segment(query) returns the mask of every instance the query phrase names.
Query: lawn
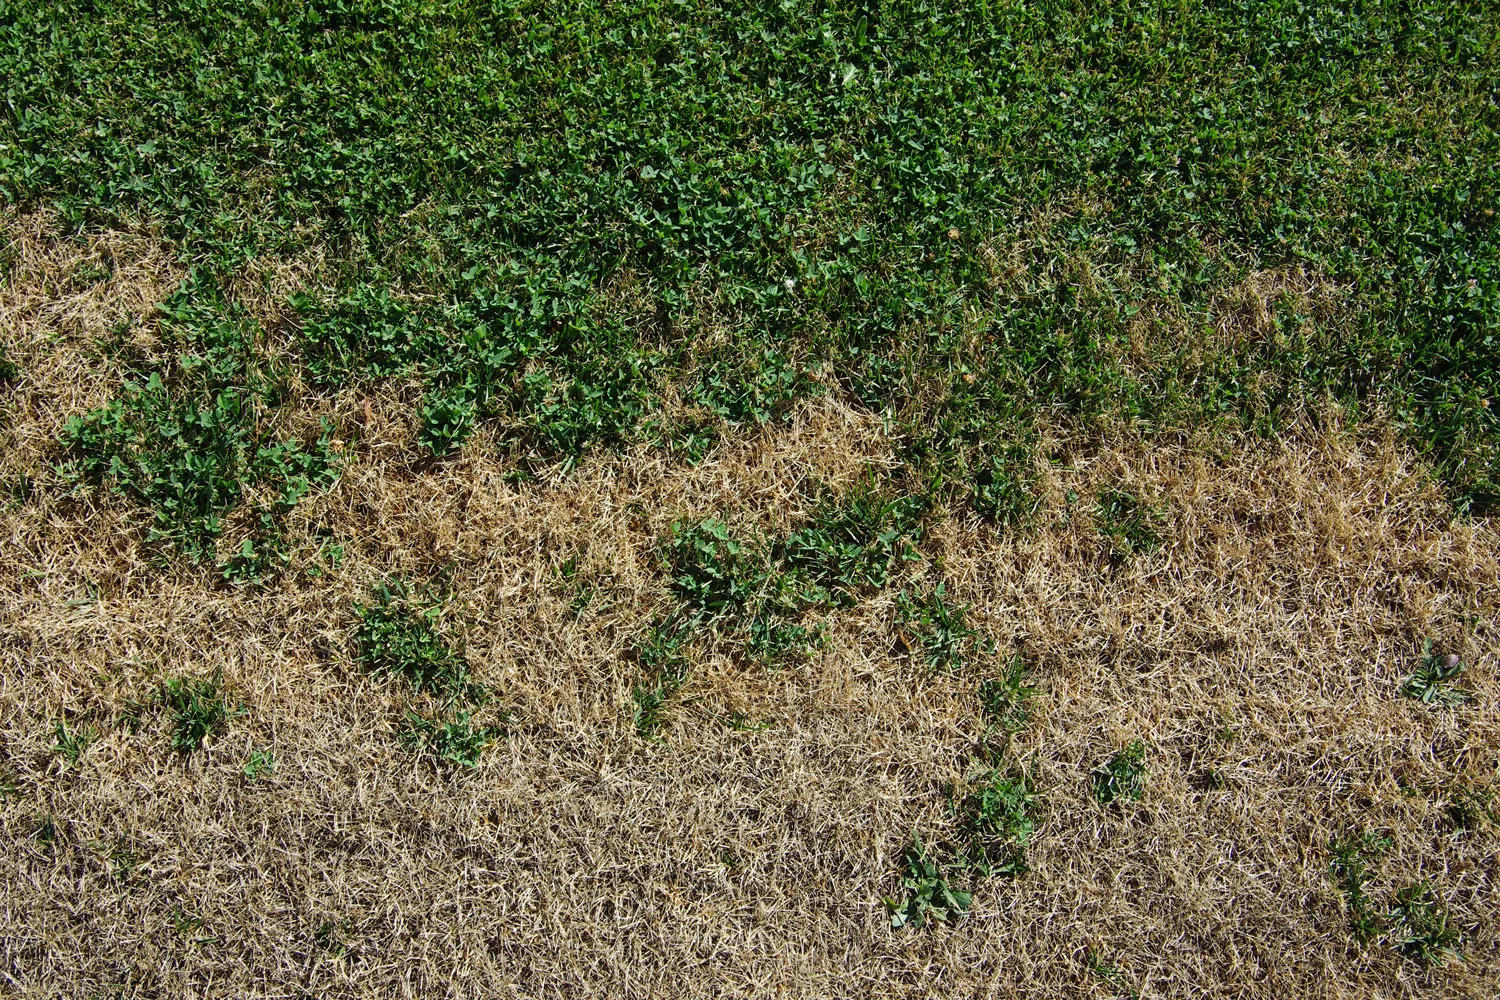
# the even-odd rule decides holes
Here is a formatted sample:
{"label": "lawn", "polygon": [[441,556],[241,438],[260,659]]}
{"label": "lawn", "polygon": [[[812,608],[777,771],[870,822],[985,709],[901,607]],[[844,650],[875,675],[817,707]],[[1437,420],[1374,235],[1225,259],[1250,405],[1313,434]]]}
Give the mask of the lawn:
{"label": "lawn", "polygon": [[1490,996],[1500,989],[1499,531],[1490,514],[1500,503],[1500,10],[1478,3],[637,2],[0,3],[0,788],[0,992],[45,996]]}

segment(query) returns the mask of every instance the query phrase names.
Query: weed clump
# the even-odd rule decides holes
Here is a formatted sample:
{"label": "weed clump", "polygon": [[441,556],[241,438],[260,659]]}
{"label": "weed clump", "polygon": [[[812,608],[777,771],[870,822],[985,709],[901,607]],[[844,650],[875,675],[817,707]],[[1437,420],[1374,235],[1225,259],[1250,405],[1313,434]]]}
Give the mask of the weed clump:
{"label": "weed clump", "polygon": [[375,674],[406,678],[417,690],[455,696],[465,693],[469,686],[468,664],[462,655],[453,650],[438,630],[436,623],[441,614],[441,606],[411,601],[404,585],[383,584],[376,590],[376,603],[354,607],[359,621],[355,634],[356,659]]}
{"label": "weed clump", "polygon": [[86,749],[99,738],[99,733],[96,727],[86,723],[76,727],[69,727],[64,720],[58,720],[54,725],[55,749],[65,766],[76,765]]}
{"label": "weed clump", "polygon": [[261,360],[256,349],[257,328],[241,308],[227,302],[204,278],[194,276],[160,306],[165,347],[173,353],[139,377],[127,381],[117,397],[86,415],[70,417],[62,434],[65,471],[76,480],[107,488],[151,511],[150,538],[170,544],[195,561],[216,560],[216,547],[229,513],[241,505],[253,488],[271,496],[236,554],[219,565],[226,579],[241,583],[259,582],[285,560],[281,538],[284,516],[308,494],[331,484],[339,472],[329,427],[311,446],[297,439],[277,437],[265,413],[273,410],[283,389],[284,373]]}
{"label": "weed clump", "polygon": [[1031,702],[1036,694],[1036,688],[1027,683],[1031,669],[1021,655],[1016,653],[1006,662],[999,676],[985,679],[980,683],[978,694],[986,724],[1009,737],[1022,730],[1031,719]]}
{"label": "weed clump", "polygon": [[773,549],[775,558],[803,589],[808,603],[850,607],[862,594],[885,586],[901,562],[919,559],[913,542],[921,539],[923,519],[930,506],[925,496],[895,496],[887,494],[870,478],[836,501],[824,501],[806,525],[792,532]]}
{"label": "weed clump", "polygon": [[1416,670],[1402,682],[1400,694],[1429,706],[1450,706],[1460,704],[1468,700],[1470,694],[1453,684],[1467,667],[1457,654],[1440,654],[1435,651],[1433,640],[1429,638],[1424,641],[1423,653]]}
{"label": "weed clump", "polygon": [[0,340],[0,390],[8,387],[20,379],[20,368],[8,355],[8,345]]}
{"label": "weed clump", "polygon": [[167,710],[171,747],[186,756],[202,748],[208,737],[218,730],[233,715],[243,713],[243,708],[232,706],[224,694],[221,671],[217,670],[207,678],[170,678],[161,685],[157,694],[158,702]]}
{"label": "weed clump", "polygon": [[929,854],[920,837],[914,834],[913,843],[904,851],[902,885],[907,892],[903,900],[884,896],[884,902],[891,915],[891,927],[898,928],[905,926],[920,927],[929,922],[947,922],[967,913],[972,904],[972,893],[952,887],[942,865]]}
{"label": "weed clump", "polygon": [[955,671],[963,668],[977,657],[994,655],[995,644],[983,633],[967,624],[966,616],[970,606],[949,603],[944,583],[940,582],[924,598],[903,590],[897,597],[898,640],[907,651],[920,658],[930,670]]}
{"label": "weed clump", "polygon": [[485,748],[505,734],[503,725],[484,726],[475,725],[469,712],[458,712],[450,718],[440,715],[427,715],[409,711],[396,736],[400,744],[416,756],[426,756],[441,762],[468,768],[477,768]]}
{"label": "weed clump", "polygon": [[1369,876],[1369,862],[1390,846],[1390,840],[1373,832],[1367,832],[1359,837],[1335,840],[1328,845],[1332,858],[1330,869],[1343,895],[1348,911],[1351,931],[1359,945],[1364,946],[1380,933],[1382,926],[1381,918],[1372,911],[1366,890]]}
{"label": "weed clump", "polygon": [[1390,945],[1404,958],[1424,967],[1459,959],[1456,947],[1461,939],[1461,932],[1451,924],[1448,911],[1427,883],[1417,883],[1398,890],[1387,918]]}
{"label": "weed clump", "polygon": [[1146,746],[1137,738],[1119,751],[1092,772],[1092,787],[1095,800],[1104,806],[1122,800],[1139,801],[1143,795],[1146,787],[1147,767],[1145,763]]}
{"label": "weed clump", "polygon": [[403,678],[417,694],[441,699],[432,711],[418,711],[408,708],[396,732],[398,744],[416,757],[426,757],[439,763],[470,768],[477,766],[484,749],[505,734],[503,711],[493,725],[475,724],[471,709],[489,702],[490,692],[471,680],[467,658],[449,645],[437,626],[442,610],[438,602],[414,600],[406,586],[398,581],[383,583],[376,588],[374,603],[356,606],[355,660],[377,676]]}
{"label": "weed clump", "polygon": [[1034,830],[1034,822],[1029,813],[1029,806],[1035,796],[1025,773],[1007,774],[996,768],[989,768],[954,790],[950,798],[950,808],[957,820],[962,842],[958,857],[962,867],[985,877],[996,875],[1015,877],[1029,870],[1025,860],[1025,851]]}
{"label": "weed clump", "polygon": [[1133,494],[1117,489],[1109,489],[1100,493],[1095,511],[1096,522],[1100,533],[1110,542],[1112,559],[1126,561],[1138,554],[1148,554],[1160,548],[1162,540],[1156,529],[1156,524],[1161,518],[1160,512],[1144,503]]}

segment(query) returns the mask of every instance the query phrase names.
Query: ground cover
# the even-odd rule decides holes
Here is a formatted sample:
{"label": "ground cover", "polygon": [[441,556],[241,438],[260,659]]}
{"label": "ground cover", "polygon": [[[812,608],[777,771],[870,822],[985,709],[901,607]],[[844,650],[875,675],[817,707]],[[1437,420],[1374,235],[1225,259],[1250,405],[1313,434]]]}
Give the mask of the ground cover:
{"label": "ground cover", "polygon": [[0,778],[7,988],[23,995],[713,994],[872,995],[1492,995],[1500,739],[1494,713],[1500,350],[1496,17],[1475,4],[1141,5],[389,3],[0,5],[7,111],[0,119],[0,540]]}

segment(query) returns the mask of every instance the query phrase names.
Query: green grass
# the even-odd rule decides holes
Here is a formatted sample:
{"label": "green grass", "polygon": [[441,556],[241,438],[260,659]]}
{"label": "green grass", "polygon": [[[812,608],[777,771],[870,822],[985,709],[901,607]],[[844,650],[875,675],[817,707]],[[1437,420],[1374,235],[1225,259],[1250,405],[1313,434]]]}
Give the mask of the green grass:
{"label": "green grass", "polygon": [[462,654],[452,649],[436,625],[442,613],[441,605],[414,600],[400,581],[377,586],[374,603],[355,606],[358,621],[354,635],[356,660],[376,675],[402,677],[420,692],[433,692],[454,697],[466,695],[470,686],[468,663]]}
{"label": "green grass", "polygon": [[1007,774],[996,768],[989,768],[967,781],[951,795],[950,808],[957,819],[963,843],[959,856],[961,864],[982,877],[997,875],[1014,877],[1026,873],[1025,850],[1036,827],[1029,808],[1035,796],[1025,773]]}
{"label": "green grass", "polygon": [[1416,883],[1398,891],[1387,919],[1391,945],[1404,958],[1422,966],[1436,965],[1459,958],[1457,947],[1462,937],[1460,930],[1451,924],[1446,908],[1428,883]]}
{"label": "green grass", "polygon": [[910,650],[911,654],[933,670],[956,671],[981,658],[993,655],[994,642],[981,631],[970,626],[967,621],[968,605],[950,603],[944,582],[940,582],[924,596],[903,590],[897,597],[896,621],[901,642]]}
{"label": "green grass", "polygon": [[222,728],[229,718],[243,712],[242,708],[232,705],[225,695],[221,673],[217,671],[205,678],[174,677],[163,682],[157,691],[157,701],[167,712],[171,746],[185,756],[202,748],[209,737]]}
{"label": "green grass", "polygon": [[1148,769],[1145,761],[1146,745],[1138,739],[1132,741],[1093,771],[1091,775],[1093,795],[1097,802],[1104,805],[1126,800],[1139,801],[1144,794]]}
{"label": "green grass", "polygon": [[469,768],[477,767],[487,746],[504,735],[503,726],[476,726],[468,712],[457,712],[451,718],[441,715],[431,716],[409,711],[398,731],[397,738],[401,745],[418,756],[424,756],[445,764]]}
{"label": "green grass", "polygon": [[58,720],[54,725],[55,750],[65,767],[77,764],[85,750],[100,737],[96,727],[85,723],[71,728],[63,720]]}
{"label": "green grass", "polygon": [[[794,401],[827,387],[891,415],[922,475],[987,516],[1019,525],[1035,512],[1030,453],[1040,424],[1124,420],[1167,431],[1203,421],[1269,434],[1328,396],[1392,413],[1470,511],[1495,502],[1500,455],[1493,399],[1500,388],[1500,241],[1496,232],[1496,20],[1489,8],[1439,0],[1326,8],[1282,1],[1177,7],[994,2],[943,9],[926,2],[757,5],[689,0],[584,5],[512,0],[486,7],[434,1],[220,5],[112,0],[84,6],[12,2],[0,24],[0,70],[15,86],[0,125],[0,202],[56,209],[65,228],[148,222],[214,276],[251,262],[333,252],[295,300],[300,373],[326,386],[415,373],[429,388],[420,416],[422,447],[444,455],[485,421],[522,469],[651,436],[695,457],[723,430],[779,419]],[[216,455],[207,493],[157,527],[196,549],[253,461],[255,433],[234,401],[168,393],[126,397],[101,434],[123,421],[124,442],[99,447],[139,464],[137,412],[208,412],[213,426],[181,443]],[[1220,293],[1252,271],[1300,266],[1341,291],[1339,308],[1318,310],[1291,292],[1275,295],[1270,333],[1220,338],[1236,307]],[[665,419],[667,400],[686,401],[700,416]]]}
{"label": "green grass", "polygon": [[1390,846],[1391,841],[1375,832],[1367,832],[1358,837],[1350,837],[1332,842],[1328,847],[1332,857],[1330,869],[1345,900],[1351,930],[1357,942],[1364,947],[1383,930],[1383,921],[1373,909],[1367,891],[1370,863]]}

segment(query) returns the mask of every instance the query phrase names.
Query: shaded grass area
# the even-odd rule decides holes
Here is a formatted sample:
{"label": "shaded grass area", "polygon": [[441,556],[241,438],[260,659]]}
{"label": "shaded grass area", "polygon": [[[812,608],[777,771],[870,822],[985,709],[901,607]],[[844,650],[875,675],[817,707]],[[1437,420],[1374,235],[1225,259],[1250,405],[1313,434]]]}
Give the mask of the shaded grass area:
{"label": "shaded grass area", "polygon": [[[1168,430],[1207,419],[1271,434],[1328,394],[1393,412],[1466,509],[1487,507],[1497,491],[1494,398],[1500,373],[1500,245],[1496,236],[1496,21],[1488,7],[1454,3],[1311,5],[1225,3],[1166,11],[1150,5],[858,3],[451,4],[343,3],[8,5],[0,19],[0,62],[13,89],[0,129],[0,197],[17,206],[49,205],[73,226],[146,221],[213,273],[322,251],[327,262],[294,298],[300,373],[327,387],[415,372],[427,383],[420,444],[444,455],[487,421],[523,470],[647,436],[692,458],[728,426],[774,420],[790,400],[829,387],[896,416],[916,467],[1002,521],[1030,511],[1024,458],[1044,423],[1122,420]],[[1231,291],[1250,284],[1256,320]]]}

